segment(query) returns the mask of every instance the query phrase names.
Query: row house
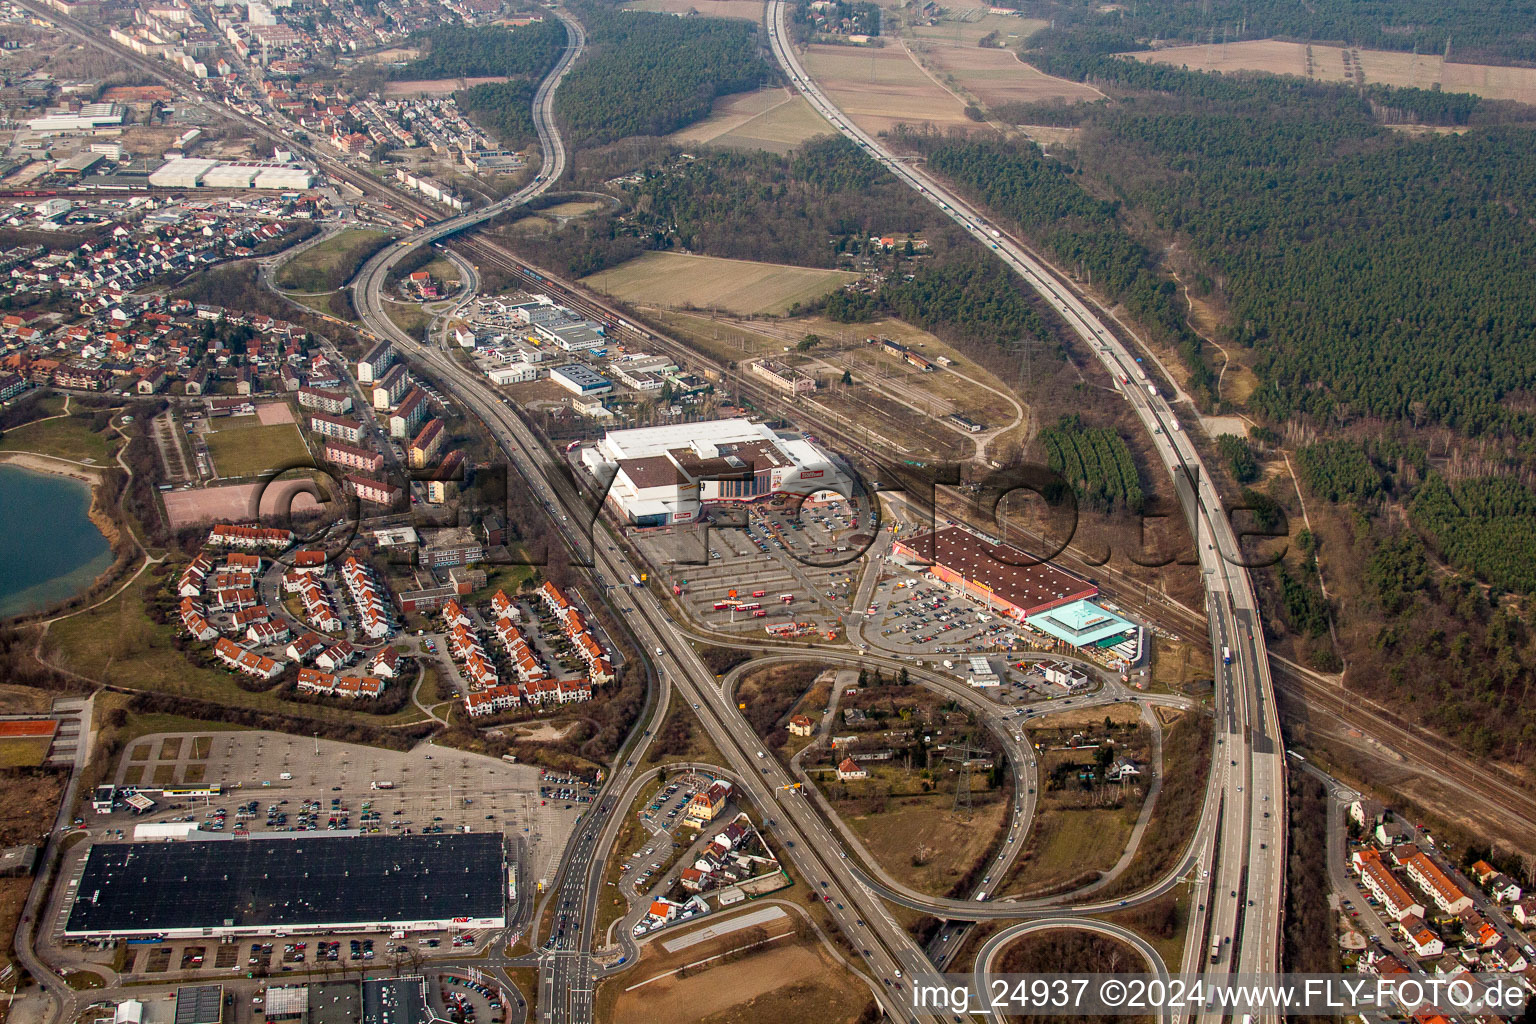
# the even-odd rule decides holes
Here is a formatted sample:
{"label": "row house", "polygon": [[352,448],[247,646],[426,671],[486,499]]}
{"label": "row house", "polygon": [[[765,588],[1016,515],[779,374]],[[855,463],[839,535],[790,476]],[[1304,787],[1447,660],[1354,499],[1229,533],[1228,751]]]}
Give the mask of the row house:
{"label": "row house", "polygon": [[1400,921],[1410,916],[1423,917],[1424,907],[1416,902],[1382,859],[1380,851],[1369,848],[1356,850],[1351,859],[1363,886],[1373,894],[1394,921]]}
{"label": "row house", "polygon": [[369,664],[370,671],[375,675],[387,679],[393,679],[397,677],[401,669],[399,653],[394,646],[386,646],[374,655]]}
{"label": "row house", "polygon": [[495,624],[495,633],[513,664],[520,681],[526,685],[545,679],[549,675],[535,653],[513,621],[507,617],[501,617]]}
{"label": "row house", "polygon": [[450,599],[442,606],[442,615],[447,629],[451,630],[457,625],[468,627],[472,625],[472,621],[457,600]]}
{"label": "row house", "polygon": [[265,623],[271,620],[270,612],[265,604],[258,604],[236,612],[233,618],[233,624],[237,632],[242,632],[250,626],[260,623]]}
{"label": "row house", "polygon": [[289,644],[285,651],[288,658],[301,663],[306,662],[314,658],[330,645],[330,641],[315,632],[311,631],[305,633]]}
{"label": "row house", "polygon": [[218,524],[211,529],[208,539],[209,544],[216,547],[250,550],[265,548],[285,548],[293,542],[293,532],[284,529],[262,528],[224,524]]}
{"label": "row house", "polygon": [[296,688],[302,692],[337,696],[356,699],[376,699],[383,694],[386,685],[380,678],[365,676],[338,676],[311,668],[300,668]]}
{"label": "row house", "polygon": [[184,597],[181,602],[180,613],[184,628],[194,639],[205,642],[212,641],[219,635],[218,630],[211,625],[206,617],[203,605],[192,597]]}
{"label": "row house", "polygon": [[1399,863],[1408,875],[1434,902],[1444,913],[1457,914],[1472,907],[1474,901],[1447,874],[1424,853],[1416,850],[1412,853],[1398,858]]}
{"label": "row house", "polygon": [[291,571],[305,574],[326,575],[328,566],[328,554],[322,550],[305,549],[293,552],[290,561]]}
{"label": "row house", "polygon": [[318,668],[328,671],[335,671],[348,665],[357,657],[357,651],[347,640],[341,640],[332,645],[318,655],[315,659],[315,664]]}
{"label": "row house", "polygon": [[331,598],[325,587],[312,579],[306,577],[301,582],[299,594],[305,610],[306,620],[317,630],[323,633],[335,633],[343,631],[343,624],[337,613]]}
{"label": "row house", "polygon": [[207,574],[213,567],[213,559],[206,554],[200,554],[185,567],[179,578],[178,585],[178,597],[199,597],[203,592]]}
{"label": "row house", "polygon": [[259,604],[259,599],[254,588],[228,588],[214,591],[210,602],[214,610],[221,611],[235,612],[245,609],[254,607]]}
{"label": "row house", "polygon": [[355,558],[349,556],[342,565],[341,574],[358,615],[359,627],[370,639],[383,639],[393,631],[390,610],[381,590],[369,569]]}
{"label": "row house", "polygon": [[235,670],[257,678],[269,681],[273,680],[283,671],[284,663],[261,655],[242,646],[226,638],[220,638],[215,645],[215,653],[219,660]]}
{"label": "row house", "polygon": [[255,577],[253,573],[246,571],[230,571],[226,570],[216,572],[206,580],[206,586],[214,590],[237,589],[252,589],[255,585]]}
{"label": "row house", "polygon": [[255,574],[260,572],[264,561],[259,555],[237,551],[231,551],[223,557],[222,566],[227,571]]}
{"label": "row house", "polygon": [[268,646],[281,643],[288,640],[292,633],[287,625],[280,622],[264,621],[250,625],[246,632],[247,639],[253,644],[259,646]]}
{"label": "row house", "polygon": [[552,582],[547,581],[539,592],[549,609],[562,624],[567,636],[578,654],[588,666],[589,676],[593,684],[601,685],[613,680],[614,674],[606,652],[589,630],[581,613]]}
{"label": "row house", "polygon": [[481,717],[503,711],[516,709],[523,704],[520,687],[516,684],[504,684],[477,691],[470,692],[465,695],[465,706],[469,717]]}

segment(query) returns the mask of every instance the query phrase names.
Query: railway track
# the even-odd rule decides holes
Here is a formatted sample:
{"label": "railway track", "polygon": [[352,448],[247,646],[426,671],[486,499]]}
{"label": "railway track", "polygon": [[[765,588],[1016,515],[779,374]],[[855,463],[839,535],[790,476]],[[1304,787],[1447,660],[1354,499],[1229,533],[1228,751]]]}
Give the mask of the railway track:
{"label": "railway track", "polygon": [[[1340,690],[1276,659],[1270,659],[1277,684],[1287,696],[1337,715],[1341,720],[1389,744],[1405,756],[1447,776],[1530,833],[1532,842],[1536,842],[1536,800],[1518,781],[1497,770],[1478,765],[1449,749],[1444,739],[1402,721],[1385,709],[1356,693]],[[1143,583],[1111,567],[1090,562],[1070,548],[1052,561],[1097,582],[1108,583],[1147,612],[1149,602],[1155,602],[1158,624],[1180,639],[1200,645],[1208,639],[1204,616],[1149,591]],[[719,369],[732,388],[761,407],[789,416],[831,442],[839,451],[868,460],[871,464],[891,466],[891,453],[877,451],[840,425],[806,407],[787,402],[778,394],[737,371]],[[540,274],[536,286],[557,294],[561,300],[586,315],[615,324],[634,315],[577,289],[574,285],[540,268],[533,268],[503,246],[481,235],[467,234],[455,240],[474,254],[526,281],[525,268]],[[645,332],[631,331],[628,339],[692,361],[709,361],[701,352],[649,325]],[[937,488],[932,492],[935,517],[975,523],[977,507],[962,497]],[[999,539],[1026,550],[1043,550],[1048,540],[1013,523],[987,524],[987,531],[1002,534]]]}

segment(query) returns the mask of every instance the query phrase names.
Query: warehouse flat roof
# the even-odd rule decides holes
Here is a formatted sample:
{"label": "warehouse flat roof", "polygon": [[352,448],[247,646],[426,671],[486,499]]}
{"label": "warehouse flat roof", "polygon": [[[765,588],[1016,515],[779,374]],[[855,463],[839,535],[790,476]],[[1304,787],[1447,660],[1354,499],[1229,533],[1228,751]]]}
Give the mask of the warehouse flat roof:
{"label": "warehouse flat roof", "polygon": [[1031,614],[1063,601],[1090,598],[1099,592],[1093,584],[1013,546],[992,543],[958,527],[951,527],[901,541],[899,545],[908,555],[958,574],[967,581],[988,588],[994,597]]}
{"label": "warehouse flat roof", "polygon": [[494,918],[504,915],[503,845],[499,833],[338,837],[302,835],[223,842],[205,841],[97,844],[89,852],[65,933],[153,933],[204,928],[254,928],[360,922],[412,922],[455,918]]}

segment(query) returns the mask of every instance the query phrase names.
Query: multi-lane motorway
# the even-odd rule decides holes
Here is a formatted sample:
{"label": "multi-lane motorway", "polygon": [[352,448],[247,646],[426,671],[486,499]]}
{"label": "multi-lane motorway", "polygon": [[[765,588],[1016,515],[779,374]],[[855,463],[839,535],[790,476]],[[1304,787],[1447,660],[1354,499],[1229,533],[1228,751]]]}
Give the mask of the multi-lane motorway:
{"label": "multi-lane motorway", "polygon": [[[845,135],[960,224],[1040,293],[1099,356],[1151,433],[1196,533],[1207,588],[1213,647],[1233,652],[1218,681],[1218,747],[1206,807],[1184,865],[1137,900],[1176,883],[1178,874],[1210,879],[1209,892],[1186,945],[1186,971],[1208,959],[1199,939],[1207,930],[1220,944],[1215,970],[1268,971],[1275,965],[1283,858],[1283,758],[1257,607],[1235,536],[1196,451],[1164,398],[1151,389],[1140,363],[1090,307],[1032,255],[925,174],[902,163],[849,121],[807,76],[785,39],[785,4],[775,0],[769,6],[769,36],[775,55],[807,99]],[[697,707],[706,730],[738,774],[746,796],[762,808],[794,868],[826,897],[826,911],[862,951],[888,1014],[896,1020],[916,1019],[901,994],[906,982],[929,961],[881,902],[881,883],[867,879],[807,800],[776,796],[793,778],[760,748],[755,735],[650,592],[636,590],[627,619],[641,642],[654,654],[659,686],[652,692],[652,717],[662,713],[673,691]],[[564,173],[566,154],[551,117],[555,89],[585,45],[580,23],[557,11],[569,30],[569,44],[535,96],[535,120],[544,156],[540,177],[518,192],[486,208],[424,228],[369,260],[352,284],[356,306],[369,328],[413,355],[453,396],[483,420],[521,473],[561,517],[560,529],[575,550],[590,552],[600,570],[619,580],[638,570],[620,545],[600,534],[595,546],[577,533],[591,512],[554,459],[485,381],[438,350],[419,344],[392,324],[382,305],[382,285],[391,267],[417,246],[438,241],[543,193]],[[600,868],[617,814],[593,814],[568,847],[561,883],[551,896],[556,917],[549,954],[543,959],[541,1014],[550,1023],[591,1019],[591,932]],[[923,899],[921,908],[966,919],[1019,917],[1030,913],[1019,905]],[[607,800],[626,790],[635,761],[632,755],[610,779]],[[1074,915],[1121,904],[1074,906]]]}
{"label": "multi-lane motorway", "polygon": [[[1206,872],[1216,860],[1216,878],[1203,912],[1192,925],[1184,963],[1185,970],[1269,972],[1277,966],[1279,919],[1283,883],[1284,757],[1257,604],[1239,543],[1199,453],[1140,361],[1086,301],[1024,247],[988,223],[982,214],[925,172],[898,159],[877,138],[857,127],[807,74],[789,42],[785,0],[770,0],[767,17],[771,50],[798,90],[834,127],[989,248],[1056,310],[1112,375],[1153,439],[1160,459],[1173,479],[1197,543],[1220,678],[1217,685],[1218,745],[1213,785],[1219,786],[1219,800],[1209,801],[1192,846]],[[1199,940],[1209,921],[1209,937],[1217,943],[1215,963]],[[1222,648],[1232,650],[1231,664],[1223,663]]]}

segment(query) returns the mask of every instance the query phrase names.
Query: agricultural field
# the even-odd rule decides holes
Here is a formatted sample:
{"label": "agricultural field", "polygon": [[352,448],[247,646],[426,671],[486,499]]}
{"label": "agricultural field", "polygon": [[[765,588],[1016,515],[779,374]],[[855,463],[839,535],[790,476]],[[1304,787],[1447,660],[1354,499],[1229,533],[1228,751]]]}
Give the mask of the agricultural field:
{"label": "agricultural field", "polygon": [[936,25],[917,25],[911,27],[904,33],[917,40],[959,47],[976,48],[984,37],[994,36],[995,41],[1011,49],[1050,23],[1043,20],[985,13],[978,15],[975,8],[958,12],[954,17],[946,16]]}
{"label": "agricultural field", "polygon": [[1377,84],[1480,95],[1489,99],[1536,103],[1536,68],[1528,68],[1446,62],[1441,56],[1286,42],[1278,40],[1261,40],[1216,44],[1189,45],[1129,54],[1137,59],[1204,71],[1256,71],[1310,78],[1321,81]]}
{"label": "agricultural field", "polygon": [[631,10],[688,15],[691,11],[706,17],[731,18],[759,22],[763,21],[765,4],[760,0],[633,0],[624,6]]}
{"label": "agricultural field", "polygon": [[710,145],[740,149],[754,149],[783,154],[814,137],[832,133],[833,129],[804,99],[786,88],[772,88],[723,97],[716,101],[709,117],[672,134],[670,140],[679,145]]}
{"label": "agricultural field", "polygon": [[1102,98],[1102,93],[1090,86],[1051,76],[1020,60],[1012,50],[932,44],[923,44],[916,54],[940,79],[949,82],[987,107],[1016,102],[1027,103],[1057,100],[1068,102],[1090,102]]}
{"label": "agricultural field", "polygon": [[292,423],[262,425],[258,417],[246,416],[212,421],[216,428],[203,435],[218,476],[225,478],[239,478],[255,476],[272,469],[309,461],[309,452],[297,426]]}
{"label": "agricultural field", "polygon": [[941,130],[951,127],[976,127],[964,114],[964,103],[936,81],[899,45],[875,49],[812,44],[803,55],[804,68],[861,129],[873,133],[888,131],[901,122],[911,125],[930,123]]}
{"label": "agricultural field", "polygon": [[859,278],[855,273],[669,253],[647,253],[615,268],[581,279],[584,285],[627,302],[650,305],[720,309],[741,315],[784,313],[794,304],[809,302]]}
{"label": "agricultural field", "polygon": [[307,249],[285,263],[277,270],[274,279],[279,288],[303,292],[323,292],[339,288],[350,278],[361,263],[389,241],[390,235],[383,231],[360,229],[347,229]]}

